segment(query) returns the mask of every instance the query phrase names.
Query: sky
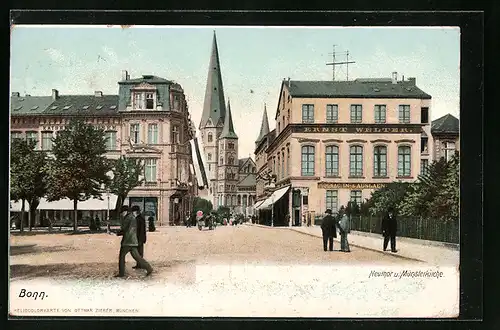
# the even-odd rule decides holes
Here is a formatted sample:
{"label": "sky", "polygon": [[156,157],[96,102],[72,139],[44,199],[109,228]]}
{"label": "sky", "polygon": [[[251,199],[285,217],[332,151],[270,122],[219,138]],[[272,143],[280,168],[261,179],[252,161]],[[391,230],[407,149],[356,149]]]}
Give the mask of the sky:
{"label": "sky", "polygon": [[[402,27],[398,28],[352,27],[240,27],[208,26],[198,27],[176,26],[122,28],[117,26],[18,26],[11,29],[11,91],[34,96],[49,96],[54,88],[61,94],[92,94],[98,90],[106,94],[118,94],[118,83],[122,70],[127,70],[132,79],[151,74],[181,83],[186,95],[191,116],[197,128],[201,118],[213,35],[216,31],[225,97],[230,99],[235,130],[239,137],[239,157],[253,156],[254,142],[259,134],[264,104],[267,105],[270,129],[275,128],[274,118],[283,77],[293,80],[332,80],[332,67],[325,64],[332,61],[331,55],[334,44],[337,52],[349,51],[349,59],[356,63],[349,65],[349,80],[360,78],[389,78],[394,70],[399,76],[415,77],[417,86],[432,96],[431,113],[432,121],[448,113],[459,118],[460,46],[460,31],[458,27]],[[336,80],[346,80],[346,67],[336,67]],[[345,60],[345,56],[337,56],[336,61]]]}

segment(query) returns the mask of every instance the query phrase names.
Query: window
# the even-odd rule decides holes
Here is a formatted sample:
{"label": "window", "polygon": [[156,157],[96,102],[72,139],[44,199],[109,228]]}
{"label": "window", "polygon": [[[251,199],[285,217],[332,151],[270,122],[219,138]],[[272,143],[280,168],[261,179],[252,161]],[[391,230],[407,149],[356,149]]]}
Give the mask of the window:
{"label": "window", "polygon": [[313,176],[314,174],[314,168],[315,160],[314,162],[315,154],[315,147],[313,146],[302,146],[302,150],[301,173],[302,176]]}
{"label": "window", "polygon": [[338,121],[338,105],[334,104],[328,104],[326,107],[326,122],[329,123],[337,123]]}
{"label": "window", "polygon": [[278,121],[278,128],[277,132],[279,135],[280,129],[280,124]]}
{"label": "window", "polygon": [[234,157],[229,157],[228,162],[229,160],[228,164],[230,165],[234,164]]}
{"label": "window", "polygon": [[384,146],[376,146],[374,149],[374,172],[373,176],[376,177],[386,177],[387,175],[387,148]]}
{"label": "window", "polygon": [[278,167],[277,170],[277,178],[279,179],[281,178],[280,169],[281,165],[280,167],[281,162],[280,161],[280,157],[278,153],[277,160]]}
{"label": "window", "polygon": [[286,171],[286,175],[289,175],[290,161],[290,152],[288,148],[287,149],[287,156]]}
{"label": "window", "polygon": [[421,140],[421,153],[428,153],[428,138],[426,137],[422,137]]}
{"label": "window", "polygon": [[451,159],[455,153],[456,146],[455,148],[455,142],[443,142],[443,145],[444,157],[446,161],[452,160]]}
{"label": "window", "polygon": [[156,182],[157,180],[157,160],[153,158],[154,159],[145,159],[145,167],[144,165],[145,173],[145,181],[148,182]]}
{"label": "window", "polygon": [[329,209],[334,213],[338,211],[338,191],[336,190],[326,190],[326,209]]}
{"label": "window", "polygon": [[212,133],[208,133],[208,142],[212,142],[213,141],[213,137]]}
{"label": "window", "polygon": [[325,154],[326,162],[326,170],[325,175],[328,176],[338,176],[339,174],[339,148],[336,146],[328,146],[327,145]]}
{"label": "window", "polygon": [[211,161],[212,159],[212,154],[210,153],[208,153],[208,161]]}
{"label": "window", "polygon": [[362,177],[363,175],[363,150],[362,146],[351,146],[350,149],[350,176],[353,177]]}
{"label": "window", "polygon": [[361,123],[362,121],[362,105],[351,105],[350,118],[351,123]]}
{"label": "window", "polygon": [[131,138],[133,143],[139,143],[140,141],[140,127],[138,123],[136,123],[130,125],[130,138]]}
{"label": "window", "polygon": [[172,128],[172,144],[178,144],[179,142],[179,129],[178,125],[173,125]]}
{"label": "window", "polygon": [[399,105],[399,123],[410,123],[410,105]]}
{"label": "window", "polygon": [[285,120],[285,116],[284,115],[282,116],[283,128],[285,128],[285,123],[286,125]]}
{"label": "window", "polygon": [[179,95],[175,94],[173,96],[173,109],[177,111],[181,110],[180,109],[180,99]]}
{"label": "window", "polygon": [[33,140],[35,143],[35,148],[37,148],[38,138],[38,132],[34,131],[30,131],[26,132],[26,138],[28,142],[32,142]]}
{"label": "window", "polygon": [[302,122],[305,123],[314,123],[314,105],[310,104],[303,104],[302,107]]}
{"label": "window", "polygon": [[42,150],[52,150],[52,132],[42,132]]}
{"label": "window", "polygon": [[154,93],[146,93],[146,109],[154,109]]}
{"label": "window", "polygon": [[230,142],[229,144],[228,142],[228,149],[234,149],[234,143]]}
{"label": "window", "polygon": [[351,203],[355,203],[359,206],[361,205],[362,201],[362,191],[360,190],[351,190],[350,195],[350,201]]}
{"label": "window", "polygon": [[385,123],[386,121],[386,105],[375,105],[375,111],[374,115],[375,123]]}
{"label": "window", "polygon": [[133,93],[133,108],[136,109],[143,109],[143,94],[141,93]]}
{"label": "window", "polygon": [[423,176],[424,175],[428,173],[429,160],[427,159],[422,159],[421,161],[421,165],[420,172]]}
{"label": "window", "polygon": [[106,134],[106,150],[116,150],[116,131],[108,131],[104,134]]}
{"label": "window", "polygon": [[285,176],[285,156],[283,151],[282,153],[282,157],[281,170],[281,175],[283,179]]}
{"label": "window", "polygon": [[224,160],[223,157],[220,157],[220,164],[218,165],[223,165],[224,164]]}
{"label": "window", "polygon": [[22,133],[23,132],[11,132],[11,142],[12,142],[16,139],[21,139],[23,138]]}
{"label": "window", "polygon": [[398,147],[398,176],[401,177],[410,177],[411,175],[411,148],[408,146],[402,146]]}
{"label": "window", "polygon": [[157,144],[158,142],[158,125],[155,123],[148,125],[148,144]]}
{"label": "window", "polygon": [[429,108],[427,107],[422,107],[421,110],[421,123],[429,123]]}

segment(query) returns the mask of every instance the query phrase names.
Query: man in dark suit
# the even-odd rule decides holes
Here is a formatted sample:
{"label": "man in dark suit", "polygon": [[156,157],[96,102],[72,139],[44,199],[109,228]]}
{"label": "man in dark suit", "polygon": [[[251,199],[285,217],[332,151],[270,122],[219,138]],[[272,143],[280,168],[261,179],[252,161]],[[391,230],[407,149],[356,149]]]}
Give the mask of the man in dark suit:
{"label": "man in dark suit", "polygon": [[[141,257],[144,257],[144,245],[146,242],[146,226],[145,219],[141,213],[140,211],[140,207],[136,205],[135,204],[132,208],[133,215],[136,217],[137,223],[137,231],[138,247],[137,249]],[[135,269],[141,269],[140,265],[136,262],[136,266],[132,267]]]}
{"label": "man in dark suit", "polygon": [[391,251],[395,253],[397,252],[396,247],[397,220],[395,215],[395,211],[393,207],[389,208],[387,213],[384,217],[382,221],[382,234],[384,238],[383,249],[385,252],[386,250],[390,239],[391,245]]}
{"label": "man in dark suit", "polygon": [[333,216],[332,215],[332,211],[328,208],[325,213],[327,214],[323,219],[321,226],[323,239],[323,245],[324,251],[327,251],[327,244],[328,242],[329,251],[333,251],[333,239],[337,237],[336,232],[336,222]]}

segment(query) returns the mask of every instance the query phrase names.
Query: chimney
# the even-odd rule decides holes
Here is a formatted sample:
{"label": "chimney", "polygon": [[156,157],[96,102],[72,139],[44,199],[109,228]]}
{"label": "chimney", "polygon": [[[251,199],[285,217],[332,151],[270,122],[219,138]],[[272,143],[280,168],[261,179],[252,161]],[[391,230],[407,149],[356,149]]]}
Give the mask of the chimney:
{"label": "chimney", "polygon": [[288,83],[288,87],[290,87],[290,78],[289,76],[287,80]]}
{"label": "chimney", "polygon": [[52,89],[52,98],[55,102],[56,98],[57,100],[59,96],[59,93],[57,89]]}
{"label": "chimney", "polygon": [[393,72],[392,73],[392,84],[397,84],[397,72],[395,71]]}
{"label": "chimney", "polygon": [[12,92],[12,97],[20,97],[20,93],[18,92]]}
{"label": "chimney", "polygon": [[416,85],[416,78],[414,77],[409,77],[408,80],[412,85]]}
{"label": "chimney", "polygon": [[122,81],[130,80],[129,79],[129,75],[127,70],[122,70]]}
{"label": "chimney", "polygon": [[95,91],[95,97],[102,97],[103,95],[102,91]]}

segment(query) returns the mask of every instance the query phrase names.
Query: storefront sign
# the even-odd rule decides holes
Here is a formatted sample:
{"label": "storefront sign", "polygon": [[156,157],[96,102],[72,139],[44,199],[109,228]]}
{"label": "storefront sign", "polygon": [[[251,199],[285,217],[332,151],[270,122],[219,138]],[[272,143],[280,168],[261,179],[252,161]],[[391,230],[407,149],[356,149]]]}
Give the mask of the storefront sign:
{"label": "storefront sign", "polygon": [[382,188],[388,184],[382,183],[337,183],[323,182],[319,182],[318,184],[318,188],[323,189],[347,189],[352,190],[373,189],[378,189]]}
{"label": "storefront sign", "polygon": [[356,125],[329,124],[331,125],[301,125],[294,127],[293,132],[300,133],[352,133],[365,134],[378,133],[387,134],[391,133],[404,134],[420,134],[422,130],[420,125],[407,125],[403,126],[395,124],[391,125],[376,124]]}
{"label": "storefront sign", "polygon": [[[45,131],[53,131],[62,130],[66,129],[67,126],[61,125],[57,125],[55,126],[42,126],[42,130]],[[116,130],[116,126],[114,125],[94,125],[94,127],[99,128],[105,130]]]}

